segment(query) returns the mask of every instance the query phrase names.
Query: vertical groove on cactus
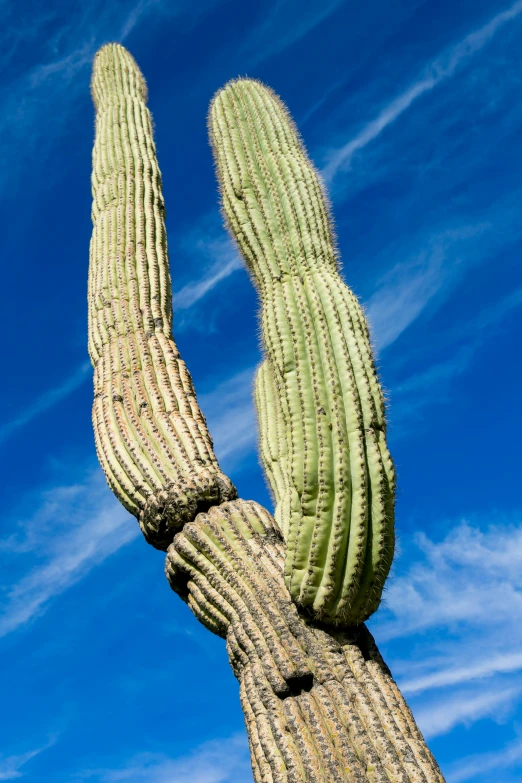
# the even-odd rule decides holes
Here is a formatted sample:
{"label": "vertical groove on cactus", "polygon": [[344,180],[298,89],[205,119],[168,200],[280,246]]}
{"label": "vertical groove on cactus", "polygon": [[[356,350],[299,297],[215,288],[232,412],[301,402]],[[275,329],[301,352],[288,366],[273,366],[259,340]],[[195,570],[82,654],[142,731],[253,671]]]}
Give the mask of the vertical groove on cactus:
{"label": "vertical groove on cactus", "polygon": [[96,135],[93,153],[93,231],[90,253],[89,295],[89,350],[94,369],[95,394],[93,416],[97,452],[109,484],[126,508],[138,518],[145,536],[157,548],[166,549],[176,531],[200,510],[235,497],[235,488],[219,468],[204,418],[198,406],[190,376],[172,338],[171,290],[160,170],[157,164],[145,82],[133,58],[121,45],[109,44],[96,54],[91,87],[96,110]]}
{"label": "vertical groove on cactus", "polygon": [[270,514],[255,503],[237,500],[200,514],[177,535],[167,552],[166,572],[173,589],[181,594],[200,620],[226,640],[230,661],[240,684],[240,693],[250,744],[255,783],[390,783],[443,783],[442,775],[376,647],[372,637],[364,626],[341,632],[309,627],[300,616],[284,584],[285,546],[280,532]]}
{"label": "vertical groove on cactus", "polygon": [[[385,442],[384,400],[374,365],[367,325],[359,302],[340,277],[331,226],[321,184],[283,104],[267,87],[249,79],[229,83],[213,100],[208,120],[226,219],[251,272],[260,295],[262,330],[267,358],[258,375],[256,398],[258,405],[262,456],[277,504],[276,517],[284,533],[287,546],[285,573],[291,596],[325,622],[357,624],[376,610],[393,555],[394,467]],[[280,405],[275,399],[274,383],[281,395]]]}

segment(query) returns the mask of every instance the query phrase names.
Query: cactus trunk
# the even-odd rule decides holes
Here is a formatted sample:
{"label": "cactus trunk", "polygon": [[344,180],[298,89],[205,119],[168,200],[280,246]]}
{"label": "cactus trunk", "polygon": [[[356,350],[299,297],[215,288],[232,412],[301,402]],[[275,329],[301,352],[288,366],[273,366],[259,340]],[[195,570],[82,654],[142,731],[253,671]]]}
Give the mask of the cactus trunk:
{"label": "cactus trunk", "polygon": [[[93,155],[93,226],[89,278],[89,348],[94,370],[93,422],[98,455],[109,484],[118,498],[137,518],[148,542],[167,551],[166,569],[169,582],[207,628],[226,639],[230,662],[238,678],[256,783],[331,783],[338,781],[441,783],[443,778],[365,625],[333,630],[304,615],[299,605],[314,581],[323,597],[310,602],[330,621],[346,620],[344,606],[357,618],[375,606],[392,547],[387,510],[393,485],[393,470],[384,445],[382,399],[371,360],[366,328],[355,298],[340,284],[334,258],[324,244],[325,271],[317,274],[304,265],[289,269],[267,248],[267,261],[277,273],[263,295],[267,339],[274,349],[258,372],[257,385],[263,456],[278,501],[277,520],[255,503],[237,499],[233,484],[220,470],[189,374],[171,336],[171,294],[162,195],[144,79],[132,57],[121,45],[104,45],[95,58],[92,89],[96,112],[96,136]],[[228,152],[244,144],[233,129],[222,137]],[[262,219],[251,204],[242,224]],[[321,345],[327,360],[305,351],[308,338],[314,351]],[[304,560],[312,562],[317,581],[308,578]],[[315,202],[316,219],[330,229]],[[308,516],[302,531],[299,515],[306,507]],[[278,324],[284,325],[280,345],[275,337]],[[288,562],[301,576],[289,578]],[[349,547],[358,540],[356,557]],[[346,574],[355,568],[351,583]]]}
{"label": "cactus trunk", "polygon": [[249,739],[255,783],[443,783],[442,775],[365,625],[342,631],[310,626],[302,619],[284,584],[285,543],[271,515],[255,503],[238,500],[213,508],[184,527],[168,549],[166,572],[173,589],[181,595],[201,622],[226,639],[230,662],[240,683],[240,695]]}

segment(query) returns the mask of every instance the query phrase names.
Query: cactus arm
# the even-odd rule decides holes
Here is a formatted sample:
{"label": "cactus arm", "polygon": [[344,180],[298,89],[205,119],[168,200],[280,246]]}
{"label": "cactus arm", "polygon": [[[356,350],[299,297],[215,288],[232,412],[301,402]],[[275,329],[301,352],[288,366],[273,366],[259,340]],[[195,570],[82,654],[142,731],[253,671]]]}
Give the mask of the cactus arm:
{"label": "cactus arm", "polygon": [[89,350],[94,369],[95,396],[93,414],[97,451],[111,488],[129,510],[138,517],[145,536],[155,546],[164,550],[185,521],[193,519],[197,511],[235,496],[235,490],[218,465],[203,414],[198,407],[191,378],[172,338],[171,292],[161,179],[157,164],[145,82],[131,55],[122,47],[114,44],[103,47],[95,57],[91,90],[96,109],[96,136],[93,154],[93,231],[90,254],[89,315]]}
{"label": "cactus arm", "polygon": [[[285,573],[290,592],[299,605],[309,607],[325,622],[361,623],[376,607],[393,557],[393,516],[394,468],[385,443],[384,403],[373,360],[367,325],[360,305],[340,277],[328,209],[318,175],[310,163],[286,109],[270,90],[253,80],[237,80],[218,92],[210,108],[209,127],[226,219],[246,261],[260,295],[262,331],[268,363],[282,390],[281,406],[286,434],[285,493],[278,501],[289,510]],[[261,431],[267,426],[272,412],[260,422]],[[276,517],[286,516],[277,510]]]}

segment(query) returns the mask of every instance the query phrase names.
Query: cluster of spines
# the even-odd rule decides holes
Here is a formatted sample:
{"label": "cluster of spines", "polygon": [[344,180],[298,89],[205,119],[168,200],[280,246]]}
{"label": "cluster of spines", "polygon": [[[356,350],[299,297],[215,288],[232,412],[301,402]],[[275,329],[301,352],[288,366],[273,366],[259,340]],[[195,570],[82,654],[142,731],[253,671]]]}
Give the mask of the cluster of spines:
{"label": "cluster of spines", "polygon": [[[307,157],[293,123],[281,101],[265,85],[247,79],[231,82],[213,98],[209,118],[210,134],[220,182],[223,209],[230,228],[246,260],[260,294],[262,308],[261,319],[267,366],[261,369],[257,395],[265,410],[260,412],[260,432],[263,454],[287,546],[285,573],[288,587],[296,603],[309,607],[325,621],[359,623],[377,608],[393,554],[394,469],[385,441],[384,400],[374,364],[366,320],[357,299],[341,280],[326,201],[319,177]],[[274,404],[274,383],[281,398]],[[267,395],[267,377],[273,392]],[[282,449],[274,456],[274,443]]]}
{"label": "cluster of spines", "polygon": [[93,416],[97,452],[109,484],[124,506],[139,518],[143,532],[153,545],[164,550],[183,523],[194,518],[198,511],[236,496],[234,487],[219,468],[204,418],[199,408],[190,376],[172,338],[171,290],[160,170],[157,163],[145,81],[132,56],[121,45],[109,44],[96,54],[91,87],[96,110],[96,136],[93,154],[93,232],[90,250],[89,295],[89,350],[94,369],[95,394]]}

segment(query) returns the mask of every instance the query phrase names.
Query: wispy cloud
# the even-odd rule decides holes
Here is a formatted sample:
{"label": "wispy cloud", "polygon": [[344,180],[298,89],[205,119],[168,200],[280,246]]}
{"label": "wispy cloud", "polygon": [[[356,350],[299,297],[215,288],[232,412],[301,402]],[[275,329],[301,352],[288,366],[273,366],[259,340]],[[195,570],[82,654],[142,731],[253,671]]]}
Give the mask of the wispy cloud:
{"label": "wispy cloud", "polygon": [[330,151],[327,156],[327,162],[323,169],[323,176],[327,182],[331,182],[335,175],[342,169],[348,167],[354,154],[365,147],[382,133],[389,126],[393,123],[417,100],[445,80],[453,76],[459,67],[488,43],[499,29],[522,13],[522,0],[518,0],[513,5],[496,15],[480,28],[473,31],[451,48],[430,63],[418,80],[411,85],[391,102],[382,108],[377,117],[364,126],[356,136],[340,147]]}
{"label": "wispy cloud", "polygon": [[4,424],[0,423],[0,444],[4,441],[16,431],[29,423],[66,398],[82,385],[88,376],[91,368],[90,362],[86,362],[79,367],[64,383],[43,393],[12,419]]}
{"label": "wispy cloud", "polygon": [[135,28],[140,19],[148,13],[153,10],[161,11],[163,6],[165,6],[164,0],[139,0],[128,12],[127,16],[123,19],[117,39],[120,43],[124,43]]}
{"label": "wispy cloud", "polygon": [[509,673],[522,670],[522,650],[515,652],[507,652],[493,657],[480,660],[471,664],[467,662],[465,666],[453,666],[446,669],[442,668],[428,675],[404,681],[401,687],[404,694],[412,694],[453,685],[490,677],[495,674]]}
{"label": "wispy cloud", "polygon": [[[2,542],[1,549],[4,555],[4,578],[16,574],[10,584],[3,583],[0,607],[0,636],[4,636],[23,626],[43,612],[50,600],[63,592],[83,578],[96,566],[139,534],[139,529],[135,521],[110,494],[100,469],[87,474],[80,483],[64,486],[59,486],[25,497],[25,503],[37,509],[29,518],[18,522],[17,531]],[[8,527],[12,530],[15,526],[14,520]]]}
{"label": "wispy cloud", "polygon": [[[469,780],[479,780],[490,773],[502,770],[507,770],[522,760],[522,739],[516,739],[515,741],[503,747],[498,751],[487,753],[479,753],[466,757],[458,762],[451,765],[447,777],[448,783],[462,783]],[[500,780],[497,774],[496,780]]]}
{"label": "wispy cloud", "polygon": [[401,689],[407,698],[424,733],[433,737],[450,731],[459,724],[470,726],[481,718],[503,722],[522,694],[522,516],[514,515],[481,524],[478,516],[471,523],[463,521],[448,529],[443,539],[435,542],[422,533],[414,535],[413,542],[403,539],[403,562],[412,563],[405,571],[392,577],[383,606],[372,623],[382,649],[392,638],[396,661],[388,659]]}
{"label": "wispy cloud", "polygon": [[0,754],[0,781],[5,781],[17,779],[26,774],[22,768],[31,760],[52,746],[56,742],[56,737],[53,737],[44,744],[38,747],[20,754],[14,755],[10,755]]}
{"label": "wispy cloud", "polygon": [[485,308],[475,317],[464,323],[459,323],[455,330],[450,330],[447,336],[439,332],[440,344],[450,357],[411,375],[392,388],[391,422],[394,427],[394,438],[400,438],[409,435],[408,422],[415,422],[416,427],[423,410],[427,405],[446,403],[451,399],[452,385],[457,377],[469,370],[477,353],[485,343],[496,335],[504,319],[514,310],[522,305],[522,288],[514,290],[490,306]]}
{"label": "wispy cloud", "polygon": [[[62,485],[29,494],[23,501],[27,507],[36,509],[26,518],[8,520],[7,528],[15,531],[0,543],[5,562],[3,570],[6,580],[13,572],[16,576],[0,588],[0,637],[15,631],[40,615],[51,600],[85,577],[98,564],[139,535],[139,527],[109,492],[100,469],[87,473],[78,483]],[[254,368],[248,368],[219,383],[212,392],[201,396],[200,403],[207,416],[218,455],[228,470],[254,446],[257,432],[252,399],[252,381]],[[45,407],[34,404],[23,419],[23,424]],[[61,399],[72,384],[62,387],[59,395],[55,392],[51,398],[53,402]]]}
{"label": "wispy cloud", "polygon": [[416,711],[416,719],[425,737],[432,738],[446,733],[458,725],[470,725],[478,720],[491,716],[497,720],[508,712],[520,697],[522,691],[522,687],[501,689],[495,687],[483,693],[458,693],[453,696],[446,695],[436,704],[430,704]]}
{"label": "wispy cloud", "polygon": [[331,15],[343,4],[345,0],[326,0],[320,4],[307,5],[293,0],[283,0],[274,4],[272,12],[265,14],[262,24],[255,28],[243,45],[243,49],[248,67],[253,67],[258,64],[281,52],[304,37]]}
{"label": "wispy cloud", "polygon": [[[366,311],[377,350],[382,351],[396,341],[417,318],[429,308],[432,316],[440,304],[448,299],[472,270],[490,261],[522,237],[515,206],[522,194],[515,190],[509,197],[493,201],[487,210],[482,210],[480,220],[449,221],[437,226],[421,226],[417,232],[405,236],[401,235],[385,249],[386,258],[380,268],[388,269],[376,282],[375,288],[366,305]],[[483,317],[498,321],[518,304],[520,293],[517,288],[511,296],[483,311]],[[497,314],[495,307],[502,309]]]}
{"label": "wispy cloud", "polygon": [[[21,44],[31,55],[24,70],[14,73],[0,90],[0,126],[3,132],[0,147],[0,161],[2,165],[0,188],[19,179],[20,168],[26,165],[29,160],[40,163],[45,160],[62,137],[72,117],[83,101],[88,99],[88,74],[95,51],[105,42],[115,40],[124,43],[140,21],[152,14],[168,17],[184,16],[185,30],[190,29],[191,24],[214,6],[217,0],[205,0],[195,5],[185,0],[170,3],[163,0],[139,0],[131,4],[116,0],[110,3],[96,2],[79,5],[49,14],[36,15],[30,28],[16,24],[7,27],[8,33],[2,42],[6,42],[1,63],[6,70]],[[52,133],[45,119],[53,115]],[[27,50],[27,37],[34,41],[35,45]],[[49,36],[49,19],[51,15],[53,34]],[[15,37],[16,43],[11,46],[5,40]],[[52,171],[46,170],[48,187],[48,178]]]}
{"label": "wispy cloud", "polygon": [[138,754],[120,769],[95,769],[83,771],[81,775],[82,779],[90,778],[101,783],[181,783],[244,783],[252,777],[246,736],[244,734],[238,734],[227,739],[208,742],[198,748],[191,754],[176,759],[172,759],[160,754]]}
{"label": "wispy cloud", "polygon": [[442,288],[444,281],[444,262],[447,256],[445,242],[435,240],[432,245],[411,260],[398,264],[388,272],[369,301],[366,310],[374,341],[378,350],[382,350],[392,344],[420,314],[428,303]]}
{"label": "wispy cloud", "polygon": [[483,717],[501,721],[522,694],[522,517],[515,515],[482,528],[476,519],[473,525],[464,521],[449,530],[441,541],[435,542],[422,533],[414,536],[415,546],[403,541],[411,567],[392,580],[386,596],[386,603],[374,621],[380,644],[394,638],[394,649],[404,649],[404,656],[391,664],[402,691],[407,696],[423,730],[427,735],[434,736],[449,731],[459,723],[469,725]]}
{"label": "wispy cloud", "polygon": [[[406,574],[396,577],[387,591],[387,620],[379,627],[380,638],[397,638],[440,627],[454,627],[458,622],[460,630],[482,628],[494,629],[504,624],[518,629],[522,616],[522,519],[514,515],[510,523],[490,524],[485,531],[464,521],[452,529],[441,542],[433,542],[423,532],[415,535],[417,554],[411,553],[415,561]],[[518,630],[511,642],[519,639],[522,644],[522,635]],[[467,664],[470,668],[476,663],[467,655]],[[481,656],[482,647],[476,651]]]}
{"label": "wispy cloud", "polygon": [[119,31],[115,37],[118,42],[124,43],[137,26],[138,22],[148,15],[155,13],[166,18],[180,16],[184,16],[184,27],[187,31],[197,20],[210,11],[220,0],[202,0],[196,4],[192,4],[184,0],[177,0],[173,3],[168,0],[140,0],[130,9],[124,6]]}
{"label": "wispy cloud", "polygon": [[380,280],[367,305],[366,310],[377,349],[382,350],[392,344],[416,319],[426,307],[443,289],[446,297],[451,289],[451,284],[458,280],[465,268],[461,260],[463,256],[475,263],[485,256],[484,236],[492,228],[492,222],[467,225],[436,232],[431,237],[413,238],[421,249],[411,254],[409,258],[394,265]]}
{"label": "wispy cloud", "polygon": [[201,276],[185,285],[178,291],[173,293],[173,304],[174,312],[188,309],[210,293],[219,283],[244,266],[242,260],[232,242],[227,236],[201,236],[199,231],[197,237],[193,231],[191,235],[192,241],[186,238],[183,244],[185,253],[190,253],[204,269]]}
{"label": "wispy cloud", "polygon": [[206,416],[218,458],[229,469],[236,465],[239,459],[252,449],[256,441],[257,435],[257,429],[252,398],[254,367],[249,367],[222,382],[211,392],[200,396],[199,401],[201,408]]}
{"label": "wispy cloud", "polygon": [[448,359],[434,364],[426,369],[411,375],[392,389],[393,402],[391,409],[391,420],[394,425],[401,424],[400,431],[395,433],[395,437],[403,437],[408,435],[410,431],[407,425],[407,421],[414,421],[418,424],[419,415],[426,406],[435,402],[439,404],[447,402],[450,397],[451,384],[457,376],[466,371],[479,347],[482,343],[482,339],[478,339],[455,351],[453,344],[449,349],[452,355]]}

